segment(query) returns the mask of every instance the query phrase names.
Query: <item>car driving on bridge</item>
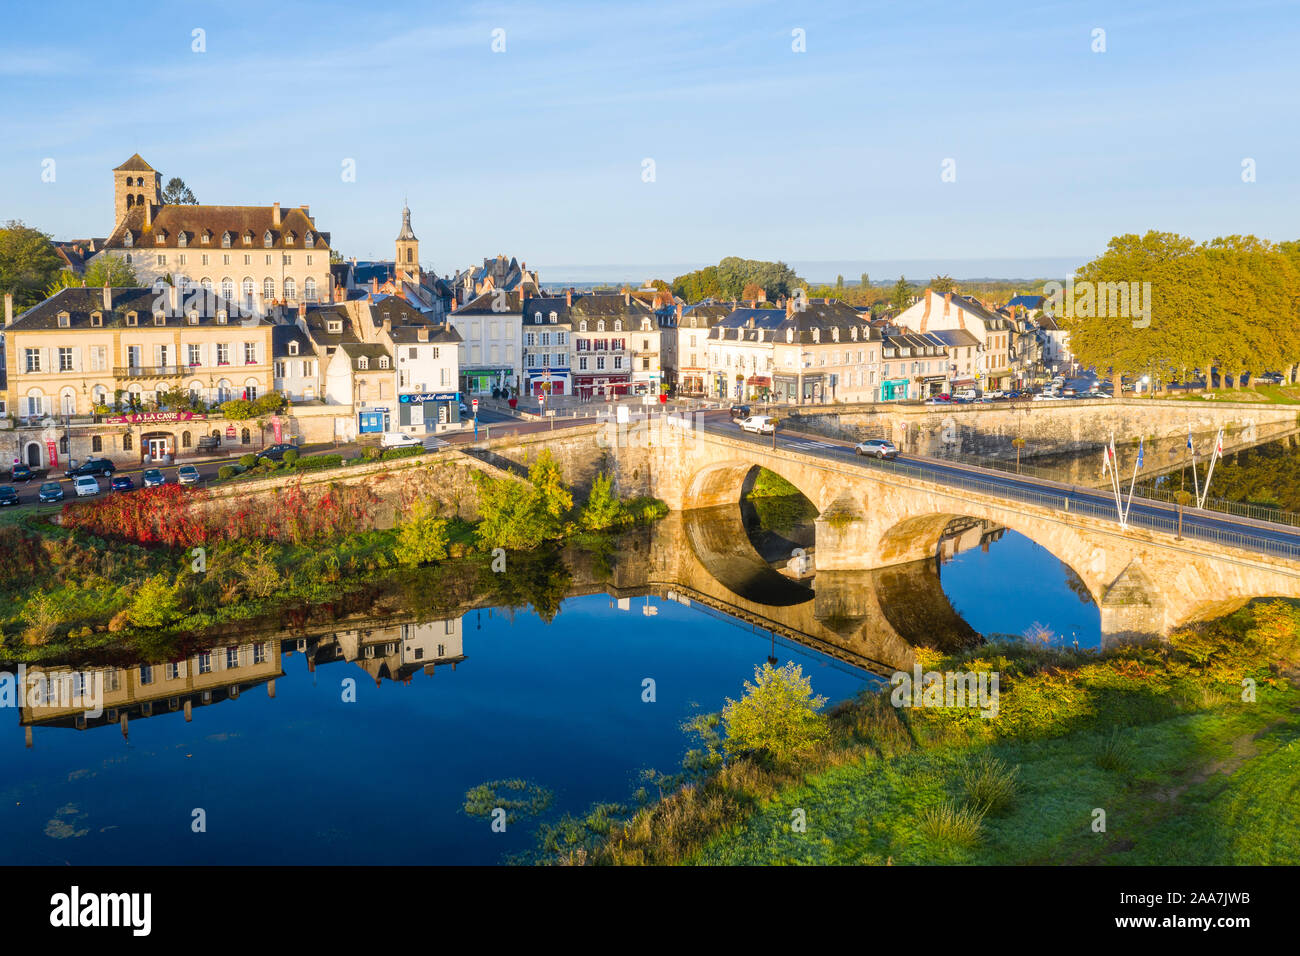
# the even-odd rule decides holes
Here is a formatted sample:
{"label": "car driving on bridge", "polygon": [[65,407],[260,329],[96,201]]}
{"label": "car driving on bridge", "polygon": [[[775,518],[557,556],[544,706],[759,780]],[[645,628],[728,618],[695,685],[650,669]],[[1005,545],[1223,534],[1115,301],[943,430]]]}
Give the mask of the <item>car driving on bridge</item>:
{"label": "car driving on bridge", "polygon": [[761,415],[756,416],[752,416],[741,419],[738,423],[742,430],[759,434],[773,434],[775,431],[775,423],[772,417]]}
{"label": "car driving on bridge", "polygon": [[864,456],[869,455],[874,456],[880,459],[895,459],[898,454],[898,449],[892,442],[886,439],[869,439],[859,443],[855,447],[856,454]]}

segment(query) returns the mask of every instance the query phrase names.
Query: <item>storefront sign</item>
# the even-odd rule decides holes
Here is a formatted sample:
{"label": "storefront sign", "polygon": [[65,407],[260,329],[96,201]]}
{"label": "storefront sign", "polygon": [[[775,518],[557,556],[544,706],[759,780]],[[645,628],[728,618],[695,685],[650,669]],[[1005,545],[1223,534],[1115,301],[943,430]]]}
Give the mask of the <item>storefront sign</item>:
{"label": "storefront sign", "polygon": [[459,400],[460,392],[447,392],[445,393],[430,393],[404,394],[399,396],[399,402],[402,404],[421,404],[425,402],[432,401],[447,402]]}
{"label": "storefront sign", "polygon": [[105,421],[109,424],[161,424],[194,421],[207,419],[207,414],[188,411],[173,412],[133,413],[121,415],[111,415],[106,417]]}
{"label": "storefront sign", "polygon": [[271,419],[272,429],[275,443],[278,444],[282,443],[283,439],[282,432],[282,421],[277,415]]}
{"label": "storefront sign", "polygon": [[227,439],[234,439],[237,437],[237,433],[236,429],[232,424],[225,429],[225,435]]}
{"label": "storefront sign", "polygon": [[47,449],[49,468],[57,468],[59,464],[57,449],[57,443],[54,441],[47,441]]}

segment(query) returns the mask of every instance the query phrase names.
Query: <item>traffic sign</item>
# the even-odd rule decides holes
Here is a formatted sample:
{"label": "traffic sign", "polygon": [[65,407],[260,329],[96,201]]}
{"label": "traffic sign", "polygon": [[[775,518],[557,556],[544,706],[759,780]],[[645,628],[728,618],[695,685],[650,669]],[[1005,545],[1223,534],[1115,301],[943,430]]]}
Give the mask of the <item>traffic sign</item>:
{"label": "traffic sign", "polygon": [[476,397],[472,401],[472,408],[476,410],[479,405],[479,401]]}

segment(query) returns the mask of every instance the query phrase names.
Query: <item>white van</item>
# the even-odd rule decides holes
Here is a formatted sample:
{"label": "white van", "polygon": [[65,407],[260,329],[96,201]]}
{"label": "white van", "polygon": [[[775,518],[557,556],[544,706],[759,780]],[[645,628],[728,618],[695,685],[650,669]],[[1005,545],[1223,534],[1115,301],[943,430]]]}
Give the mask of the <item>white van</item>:
{"label": "white van", "polygon": [[98,481],[94,476],[88,475],[82,475],[73,479],[73,483],[76,495],[79,497],[96,495],[101,490]]}
{"label": "white van", "polygon": [[979,397],[976,389],[971,388],[960,389],[953,393],[953,398],[964,401],[975,401]]}
{"label": "white van", "polygon": [[381,436],[380,447],[389,448],[398,448],[424,444],[419,437],[411,434],[396,432],[386,432]]}
{"label": "white van", "polygon": [[775,424],[770,416],[761,416],[752,416],[739,420],[739,426],[743,430],[759,434],[771,434],[775,432]]}

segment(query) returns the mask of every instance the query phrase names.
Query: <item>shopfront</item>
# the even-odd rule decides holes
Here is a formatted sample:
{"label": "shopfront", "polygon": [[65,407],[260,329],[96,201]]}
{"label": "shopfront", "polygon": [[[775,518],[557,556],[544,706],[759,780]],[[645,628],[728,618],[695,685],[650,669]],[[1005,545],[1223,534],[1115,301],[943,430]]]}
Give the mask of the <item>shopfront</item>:
{"label": "shopfront", "polygon": [[746,379],[746,397],[751,400],[767,402],[772,394],[772,387],[773,383],[771,377],[754,375]]}
{"label": "shopfront", "polygon": [[398,425],[402,430],[433,432],[458,426],[461,420],[459,410],[462,395],[458,392],[444,392],[440,393],[419,393],[403,394],[399,396]]}
{"label": "shopfront", "polygon": [[887,379],[881,382],[881,401],[896,401],[908,399],[909,379]]}
{"label": "shopfront", "polygon": [[513,387],[515,383],[513,369],[506,367],[461,369],[461,392],[470,395],[491,395],[495,389],[499,389],[503,386]]}
{"label": "shopfront", "polygon": [[559,395],[570,394],[573,388],[568,372],[559,372],[552,370],[548,373],[535,373],[528,383],[528,390],[533,396],[538,397],[544,394],[551,395]]}
{"label": "shopfront", "polygon": [[606,399],[631,394],[632,383],[626,375],[622,376],[602,375],[600,376],[575,376],[574,383],[575,394],[582,398],[593,399]]}

